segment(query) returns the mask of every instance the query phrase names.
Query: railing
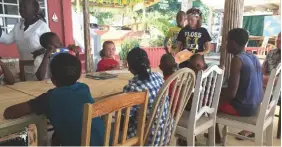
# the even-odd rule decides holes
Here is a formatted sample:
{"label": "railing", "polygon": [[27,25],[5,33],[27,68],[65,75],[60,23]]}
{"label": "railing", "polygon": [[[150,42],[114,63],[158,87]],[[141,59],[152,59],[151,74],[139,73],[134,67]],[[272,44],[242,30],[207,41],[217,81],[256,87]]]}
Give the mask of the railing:
{"label": "railing", "polygon": [[163,54],[165,54],[165,51],[163,47],[142,47],[147,53],[150,61],[151,67],[152,68],[158,68],[160,63],[160,60]]}

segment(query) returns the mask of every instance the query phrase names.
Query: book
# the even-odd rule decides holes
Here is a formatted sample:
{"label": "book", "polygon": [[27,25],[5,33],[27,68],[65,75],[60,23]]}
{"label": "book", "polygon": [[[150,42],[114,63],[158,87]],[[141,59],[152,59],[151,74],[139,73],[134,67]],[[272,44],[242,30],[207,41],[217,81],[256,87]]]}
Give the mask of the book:
{"label": "book", "polygon": [[98,73],[94,73],[86,74],[86,77],[91,79],[102,80],[110,79],[115,78],[119,75],[115,74],[112,74],[104,72],[96,72]]}

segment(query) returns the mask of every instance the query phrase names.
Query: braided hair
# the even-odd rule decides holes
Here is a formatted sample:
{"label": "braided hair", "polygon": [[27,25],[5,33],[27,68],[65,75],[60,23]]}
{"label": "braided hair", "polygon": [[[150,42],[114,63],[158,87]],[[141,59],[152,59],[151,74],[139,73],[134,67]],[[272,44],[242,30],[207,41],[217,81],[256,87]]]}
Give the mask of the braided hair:
{"label": "braided hair", "polygon": [[129,52],[127,56],[127,60],[129,68],[129,69],[134,71],[134,75],[135,74],[138,76],[139,80],[147,80],[149,79],[149,75],[151,71],[150,63],[148,57],[147,53],[142,49],[138,47],[134,48],[130,51]]}

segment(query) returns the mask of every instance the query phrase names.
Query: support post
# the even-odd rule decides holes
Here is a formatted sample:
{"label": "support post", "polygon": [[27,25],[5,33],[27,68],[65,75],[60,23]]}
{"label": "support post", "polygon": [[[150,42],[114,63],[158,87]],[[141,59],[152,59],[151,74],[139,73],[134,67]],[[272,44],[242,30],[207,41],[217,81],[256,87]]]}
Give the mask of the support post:
{"label": "support post", "polygon": [[232,29],[235,28],[240,28],[242,27],[244,8],[244,0],[225,0],[224,15],[223,29],[222,36],[222,41],[220,57],[220,65],[226,66],[225,67],[225,77],[227,77],[228,78],[230,74],[230,67],[232,56],[227,51],[226,45],[228,32]]}
{"label": "support post", "polygon": [[80,11],[80,0],[76,0],[76,6],[77,12],[79,15]]}
{"label": "support post", "polygon": [[94,71],[93,61],[91,53],[90,36],[90,31],[89,26],[90,28],[89,13],[89,4],[88,0],[83,0],[83,9],[84,25],[84,40],[86,61],[86,73],[89,73]]}

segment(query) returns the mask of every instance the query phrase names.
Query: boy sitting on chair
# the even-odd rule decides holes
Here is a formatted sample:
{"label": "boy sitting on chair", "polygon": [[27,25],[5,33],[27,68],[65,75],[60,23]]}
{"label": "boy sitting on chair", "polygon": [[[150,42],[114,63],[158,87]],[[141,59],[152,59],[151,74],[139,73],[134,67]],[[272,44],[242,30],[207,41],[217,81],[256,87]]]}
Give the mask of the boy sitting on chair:
{"label": "boy sitting on chair", "polygon": [[[237,28],[229,31],[228,35],[227,48],[228,52],[234,56],[232,59],[231,64],[230,75],[227,88],[222,90],[219,107],[219,111],[230,115],[241,116],[252,116],[256,115],[259,106],[262,101],[263,95],[263,85],[262,81],[263,76],[262,74],[261,65],[257,57],[251,53],[245,52],[245,47],[248,41],[249,37],[248,32],[241,28]],[[251,132],[243,131],[238,134],[252,137],[253,135]]]}
{"label": "boy sitting on chair", "polygon": [[[71,54],[62,53],[55,56],[52,60],[50,65],[51,73],[51,77],[52,83],[57,87],[27,102],[21,103],[10,107],[5,110],[4,115],[5,119],[15,119],[32,113],[36,113],[38,115],[46,115],[55,129],[55,131],[60,140],[61,145],[66,146],[80,146],[81,142],[82,124],[83,108],[84,104],[89,103],[94,103],[94,100],[90,92],[89,87],[85,84],[76,81],[80,78],[81,72],[81,64],[79,60]],[[93,118],[91,129],[91,146],[102,146],[104,141],[104,121],[100,118]]]}

